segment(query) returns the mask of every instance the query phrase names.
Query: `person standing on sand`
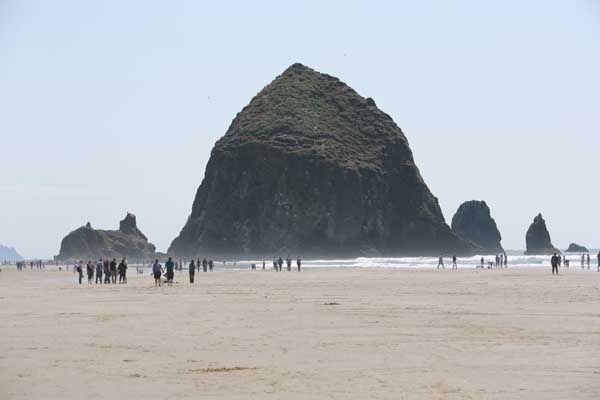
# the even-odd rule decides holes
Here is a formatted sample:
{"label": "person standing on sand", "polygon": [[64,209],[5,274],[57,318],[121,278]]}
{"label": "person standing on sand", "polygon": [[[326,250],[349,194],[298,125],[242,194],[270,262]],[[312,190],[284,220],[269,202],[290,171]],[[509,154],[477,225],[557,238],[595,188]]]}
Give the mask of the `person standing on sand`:
{"label": "person standing on sand", "polygon": [[76,266],[76,270],[78,274],[79,283],[80,285],[82,284],[83,274],[83,261],[80,261]]}
{"label": "person standing on sand", "polygon": [[299,256],[296,261],[297,267],[298,272],[300,272],[301,268],[301,259]]}
{"label": "person standing on sand", "polygon": [[551,258],[552,273],[554,276],[555,272],[558,276],[558,257],[556,253],[554,253],[554,254]]}
{"label": "person standing on sand", "polygon": [[127,269],[128,268],[126,258],[123,258],[121,262],[119,263],[118,268],[119,280],[119,284],[125,284],[127,283],[127,279],[126,275]]}
{"label": "person standing on sand", "polygon": [[111,275],[110,270],[110,264],[108,260],[104,260],[103,265],[104,280],[104,284],[110,284]]}
{"label": "person standing on sand", "polygon": [[95,283],[98,284],[98,283],[102,284],[102,279],[103,263],[101,259],[100,258],[96,264],[96,278]]}
{"label": "person standing on sand", "polygon": [[289,271],[291,271],[292,261],[291,256],[290,258],[289,254],[286,260],[286,264],[288,272]]}
{"label": "person standing on sand", "polygon": [[441,255],[438,260],[438,262],[437,269],[439,269],[440,265],[444,270],[445,268],[443,261],[443,257]]}
{"label": "person standing on sand", "polygon": [[159,264],[158,259],[156,259],[152,267],[153,275],[155,282],[155,286],[161,286],[161,277],[163,273],[163,269],[161,265]]}
{"label": "person standing on sand", "polygon": [[457,269],[457,258],[455,254],[452,259],[452,269]]}
{"label": "person standing on sand", "polygon": [[203,272],[207,272],[208,266],[208,262],[205,257],[202,261],[202,264]]}
{"label": "person standing on sand", "polygon": [[507,268],[508,264],[508,259],[506,253],[504,253],[504,267]]}
{"label": "person standing on sand", "polygon": [[278,264],[277,259],[275,256],[273,259],[273,268],[276,270],[274,271],[278,271]]}
{"label": "person standing on sand", "polygon": [[588,252],[587,255],[587,269],[590,270],[590,256]]}
{"label": "person standing on sand", "polygon": [[193,284],[194,282],[194,277],[196,269],[196,266],[194,260],[192,259],[189,264],[188,268],[189,272],[189,276],[190,284]]}
{"label": "person standing on sand", "polygon": [[482,256],[480,262],[480,266],[483,270],[485,263],[484,259]]}
{"label": "person standing on sand", "polygon": [[585,256],[583,253],[581,256],[581,268],[584,269],[585,267]]}
{"label": "person standing on sand", "polygon": [[282,271],[283,260],[280,256],[278,260],[278,265],[279,271]]}
{"label": "person standing on sand", "polygon": [[110,263],[110,275],[112,282],[112,284],[116,284],[117,280],[117,263],[115,258],[113,258],[113,259]]}
{"label": "person standing on sand", "polygon": [[597,257],[598,264],[597,268],[597,272],[600,272],[600,252],[599,250]]}
{"label": "person standing on sand", "polygon": [[93,283],[94,271],[94,267],[91,261],[88,261],[87,266],[86,265],[88,280],[88,284],[92,284]]}
{"label": "person standing on sand", "polygon": [[209,258],[208,263],[209,272],[212,272],[213,271],[214,263],[212,259],[210,259]]}
{"label": "person standing on sand", "polygon": [[171,257],[169,257],[165,265],[166,271],[167,284],[172,287],[174,276],[174,266],[175,268],[174,262],[173,262]]}
{"label": "person standing on sand", "polygon": [[264,260],[263,259],[262,265],[262,269],[265,270],[266,265]]}

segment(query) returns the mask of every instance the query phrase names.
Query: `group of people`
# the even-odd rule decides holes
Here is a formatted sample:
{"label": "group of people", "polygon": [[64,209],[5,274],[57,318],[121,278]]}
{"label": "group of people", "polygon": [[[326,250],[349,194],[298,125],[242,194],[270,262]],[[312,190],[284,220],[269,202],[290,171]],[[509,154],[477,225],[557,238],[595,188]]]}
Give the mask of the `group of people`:
{"label": "group of people", "polygon": [[[39,270],[41,269],[45,269],[45,264],[40,260],[33,260],[28,262],[31,270],[35,268]],[[17,261],[16,264],[17,270],[20,271],[24,270],[27,266],[27,262],[23,261]]]}
{"label": "group of people", "polygon": [[118,284],[127,284],[127,271],[128,267],[126,258],[123,258],[118,264],[114,257],[112,261],[100,259],[95,262],[89,261],[85,263],[81,261],[75,265],[74,270],[78,275],[79,284],[82,284],[83,278],[83,270],[86,269],[88,284],[93,284],[95,279],[95,284],[116,284],[118,275]]}
{"label": "group of people", "polygon": [[[558,268],[563,265],[567,268],[569,268],[570,261],[563,255],[562,257],[555,252],[551,259],[552,274],[558,275]],[[587,270],[590,270],[591,260],[589,253],[581,255],[581,269],[585,269],[587,264]],[[600,272],[600,250],[597,255],[597,272]]]}
{"label": "group of people", "polygon": [[[487,263],[489,269],[496,267],[497,268],[508,268],[508,256],[504,253],[502,254],[495,255],[495,259]],[[445,270],[444,259],[441,255],[438,260],[437,269],[441,268]],[[452,269],[457,269],[458,267],[457,261],[457,257],[455,254],[452,258]],[[484,257],[481,257],[480,264],[475,267],[477,268],[485,268],[486,262]]]}
{"label": "group of people", "polygon": [[[274,257],[273,262],[273,267],[277,272],[281,272],[284,261],[282,257]],[[292,269],[292,259],[289,255],[285,260],[286,268],[287,266],[287,271],[291,271]],[[300,272],[301,268],[302,261],[299,257],[298,259],[297,257],[296,262],[297,271]],[[265,268],[265,261],[263,261],[263,271]]]}

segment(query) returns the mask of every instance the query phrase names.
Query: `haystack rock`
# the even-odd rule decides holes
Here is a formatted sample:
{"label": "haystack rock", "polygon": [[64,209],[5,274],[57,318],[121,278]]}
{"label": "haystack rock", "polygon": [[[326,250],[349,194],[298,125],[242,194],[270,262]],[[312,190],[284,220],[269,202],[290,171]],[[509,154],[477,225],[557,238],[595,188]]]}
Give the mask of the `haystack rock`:
{"label": "haystack rock", "polygon": [[571,243],[566,251],[566,252],[581,253],[588,253],[589,251],[586,247],[579,245],[575,243]]}
{"label": "haystack rock", "polygon": [[304,257],[324,256],[465,254],[473,251],[473,246],[452,233],[445,221],[437,201],[421,177],[404,134],[387,114],[379,110],[372,99],[365,99],[337,78],[317,72],[300,64],[294,64],[261,91],[235,118],[225,135],[215,144],[206,168],[204,179],[197,191],[191,213],[179,236],[171,244],[169,253],[177,255],[246,256],[300,255]]}
{"label": "haystack rock", "polygon": [[480,246],[482,250],[482,254],[496,254],[504,252],[501,242],[501,235],[498,229],[495,221],[492,217],[488,206],[485,201],[479,201],[473,200],[462,203],[452,219],[451,229],[454,233],[463,239],[471,241]]}
{"label": "haystack rock", "polygon": [[526,234],[526,243],[527,249],[525,253],[527,255],[543,255],[557,253],[561,252],[552,245],[550,235],[546,227],[546,223],[541,214],[538,214],[534,219],[533,223],[530,226]]}
{"label": "haystack rock", "polygon": [[55,257],[58,260],[85,260],[103,258],[126,257],[132,260],[145,260],[154,256],[155,252],[155,246],[148,241],[145,235],[137,228],[136,217],[132,213],[127,213],[126,217],[121,221],[119,230],[101,230],[93,229],[89,222],[85,225],[69,233],[62,241],[59,255]]}

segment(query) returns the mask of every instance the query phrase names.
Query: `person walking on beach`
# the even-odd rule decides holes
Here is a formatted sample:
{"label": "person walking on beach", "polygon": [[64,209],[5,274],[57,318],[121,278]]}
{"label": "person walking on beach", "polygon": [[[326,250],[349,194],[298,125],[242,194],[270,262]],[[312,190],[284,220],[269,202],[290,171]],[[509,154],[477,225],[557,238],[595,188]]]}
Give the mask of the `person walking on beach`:
{"label": "person walking on beach", "polygon": [[500,264],[500,259],[499,255],[496,255],[495,260],[495,267],[498,267]]}
{"label": "person walking on beach", "polygon": [[485,263],[484,259],[485,258],[481,257],[480,262],[480,266],[483,270],[484,269]]}
{"label": "person walking on beach", "polygon": [[83,261],[80,261],[76,266],[76,270],[78,274],[78,278],[80,286],[82,284],[83,274]]}
{"label": "person walking on beach", "polygon": [[214,267],[214,263],[212,259],[209,259],[208,262],[208,266],[209,272],[212,272]]}
{"label": "person walking on beach", "polygon": [[298,272],[300,272],[301,268],[301,259],[299,256],[296,261],[297,267]]}
{"label": "person walking on beach", "polygon": [[188,266],[190,283],[193,284],[194,282],[194,277],[196,269],[196,266],[194,260],[192,259],[189,264]]}
{"label": "person walking on beach", "polygon": [[274,257],[273,260],[273,268],[276,270],[274,271],[278,271],[278,262],[276,257]]}
{"label": "person walking on beach", "polygon": [[171,257],[169,257],[165,265],[166,271],[167,284],[172,287],[174,276],[174,266],[175,268],[174,262],[173,262]]}
{"label": "person walking on beach", "polygon": [[443,261],[443,257],[441,255],[438,260],[438,262],[437,269],[439,269],[440,265],[444,270],[445,268]]}
{"label": "person walking on beach", "polygon": [[266,264],[264,260],[263,259],[262,265],[262,269],[265,270]]}
{"label": "person walking on beach", "polygon": [[286,260],[287,271],[291,271],[292,261],[291,257],[289,255]]}
{"label": "person walking on beach", "polygon": [[153,265],[152,269],[155,282],[155,286],[161,286],[161,277],[163,273],[163,269],[161,265],[159,264],[158,259],[156,259]]}
{"label": "person walking on beach", "polygon": [[597,257],[598,264],[597,268],[597,272],[600,272],[600,252],[599,250]]}
{"label": "person walking on beach", "polygon": [[587,255],[587,269],[590,270],[590,256],[588,252]]}
{"label": "person walking on beach", "polygon": [[558,257],[556,253],[554,253],[554,254],[551,258],[552,273],[554,276],[555,272],[558,276]]}
{"label": "person walking on beach", "polygon": [[583,253],[581,256],[581,269],[584,269],[585,267],[585,256]]}
{"label": "person walking on beach", "polygon": [[86,265],[88,280],[88,284],[92,284],[93,283],[94,271],[94,267],[91,261],[88,261],[87,266]]}
{"label": "person walking on beach", "polygon": [[123,258],[119,264],[118,266],[119,284],[125,284],[127,283],[127,279],[126,275],[127,269],[128,268],[126,258]]}
{"label": "person walking on beach", "polygon": [[452,269],[457,269],[457,258],[455,254],[452,259]]}
{"label": "person walking on beach", "polygon": [[506,253],[504,253],[504,267],[507,268],[508,264],[508,259]]}
{"label": "person walking on beach", "polygon": [[202,261],[202,264],[203,272],[207,272],[208,264],[208,262],[205,257]]}
{"label": "person walking on beach", "polygon": [[280,256],[278,260],[278,265],[279,271],[282,271],[283,260]]}
{"label": "person walking on beach", "polygon": [[110,275],[112,282],[112,284],[116,284],[117,280],[117,263],[115,258],[113,258],[113,259],[110,263]]}
{"label": "person walking on beach", "polygon": [[102,284],[103,265],[103,263],[101,259],[100,258],[96,264],[96,278],[95,283],[98,284],[98,283]]}

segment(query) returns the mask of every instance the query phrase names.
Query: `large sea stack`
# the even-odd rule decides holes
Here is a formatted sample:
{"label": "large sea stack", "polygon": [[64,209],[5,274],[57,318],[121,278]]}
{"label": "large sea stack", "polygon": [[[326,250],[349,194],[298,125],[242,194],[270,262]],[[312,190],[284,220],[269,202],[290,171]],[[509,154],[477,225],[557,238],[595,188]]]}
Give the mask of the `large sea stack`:
{"label": "large sea stack", "polygon": [[504,252],[501,242],[501,235],[498,229],[495,221],[492,217],[488,206],[485,201],[479,201],[473,200],[462,203],[453,217],[451,227],[452,231],[460,237],[467,240],[474,242],[482,248],[482,254],[496,254]]}
{"label": "large sea stack", "polygon": [[305,257],[321,256],[466,254],[473,251],[472,245],[454,235],[445,221],[437,201],[421,177],[404,134],[389,116],[380,110],[372,99],[362,97],[337,78],[317,72],[300,64],[294,64],[267,86],[237,115],[226,133],[216,144],[207,165],[204,179],[197,191],[191,213],[179,236],[171,244],[169,253],[174,255],[245,256],[301,255]]}
{"label": "large sea stack", "polygon": [[541,214],[538,214],[534,219],[533,223],[530,226],[526,234],[526,255],[546,255],[555,253],[559,253],[561,252],[552,245],[550,235],[546,226],[546,223]]}
{"label": "large sea stack", "polygon": [[146,260],[153,257],[155,253],[155,246],[148,242],[147,238],[137,227],[136,216],[128,212],[126,216],[120,223],[119,230],[101,230],[93,229],[89,222],[85,225],[69,233],[62,241],[59,255],[55,257],[58,260],[85,260],[103,258],[116,258],[125,257],[135,260]]}

